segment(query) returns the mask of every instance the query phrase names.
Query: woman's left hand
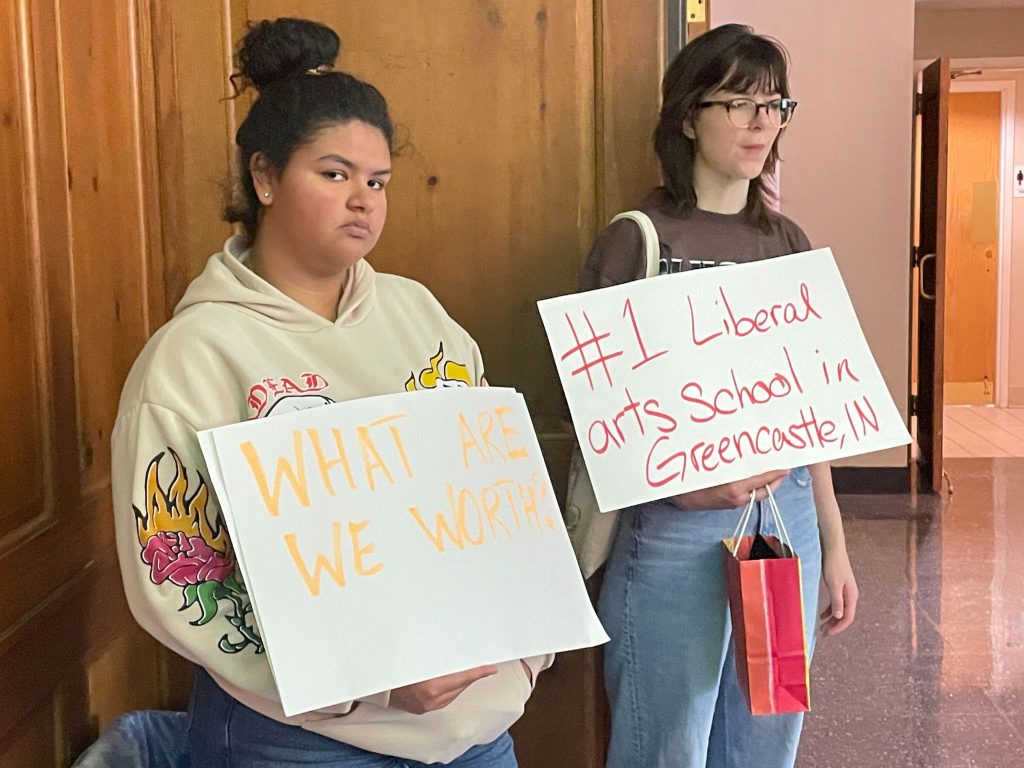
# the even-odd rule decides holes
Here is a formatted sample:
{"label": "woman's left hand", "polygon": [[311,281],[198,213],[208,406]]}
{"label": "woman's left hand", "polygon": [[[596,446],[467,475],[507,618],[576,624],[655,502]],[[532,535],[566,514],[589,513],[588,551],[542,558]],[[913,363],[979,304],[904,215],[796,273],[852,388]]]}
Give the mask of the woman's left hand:
{"label": "woman's left hand", "polygon": [[830,597],[830,603],[820,615],[821,623],[819,629],[825,637],[835,636],[847,629],[854,622],[859,598],[859,591],[845,545],[838,545],[830,551],[827,547],[823,553],[823,578]]}

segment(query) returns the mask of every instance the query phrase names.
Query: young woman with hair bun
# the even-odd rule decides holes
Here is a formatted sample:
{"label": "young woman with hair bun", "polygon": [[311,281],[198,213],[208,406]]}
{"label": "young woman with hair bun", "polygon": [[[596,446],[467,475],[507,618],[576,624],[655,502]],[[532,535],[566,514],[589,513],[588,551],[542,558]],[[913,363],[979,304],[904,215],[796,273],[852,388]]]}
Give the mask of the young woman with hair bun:
{"label": "young woman with hair bun", "polygon": [[[393,768],[440,764],[466,768],[514,768],[516,762],[507,728],[520,717],[537,675],[552,662],[548,655],[467,670],[293,717],[285,717],[226,530],[218,515],[196,434],[200,430],[328,403],[434,386],[477,386],[486,382],[478,346],[422,285],[398,276],[376,273],[365,259],[377,242],[386,219],[394,131],[384,98],[376,88],[334,68],[340,40],[330,28],[304,19],[282,19],[253,23],[238,49],[239,80],[260,93],[236,134],[241,182],[225,218],[242,226],[190,285],[171,320],[148,341],[125,383],[113,436],[113,493],[119,557],[128,601],[137,621],[160,642],[196,664],[196,681],[189,708],[188,753],[192,766],[336,766],[340,768]],[[440,354],[437,378],[417,376]],[[415,638],[416,628],[396,621],[392,631]]]}

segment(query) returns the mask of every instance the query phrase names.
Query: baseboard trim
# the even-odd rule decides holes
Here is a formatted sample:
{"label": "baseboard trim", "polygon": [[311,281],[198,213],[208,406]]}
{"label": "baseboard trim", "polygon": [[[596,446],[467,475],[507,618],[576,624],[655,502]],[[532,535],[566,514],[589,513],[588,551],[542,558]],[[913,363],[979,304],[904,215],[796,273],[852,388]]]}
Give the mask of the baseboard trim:
{"label": "baseboard trim", "polygon": [[1019,407],[1024,406],[1024,385],[1012,385],[1008,387],[1008,407]]}
{"label": "baseboard trim", "polygon": [[900,494],[909,493],[911,488],[910,477],[910,467],[832,467],[831,472],[836,494]]}

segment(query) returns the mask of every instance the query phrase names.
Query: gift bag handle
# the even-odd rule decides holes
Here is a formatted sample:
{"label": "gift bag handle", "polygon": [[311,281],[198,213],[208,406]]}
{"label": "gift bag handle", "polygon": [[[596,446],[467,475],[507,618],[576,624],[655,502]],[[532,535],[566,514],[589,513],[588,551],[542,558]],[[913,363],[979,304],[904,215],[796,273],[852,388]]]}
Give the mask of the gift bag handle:
{"label": "gift bag handle", "polygon": [[[766,484],[767,499],[771,515],[780,533],[782,542],[791,554],[795,554],[791,544],[790,538],[777,503],[770,487]],[[750,491],[750,497],[740,521],[731,538],[731,550],[734,555],[741,537],[750,521],[755,503],[756,495],[756,488]]]}
{"label": "gift bag handle", "polygon": [[795,554],[791,542],[790,538],[777,503],[772,492],[770,487],[766,485],[767,499],[777,527],[781,534],[783,543],[789,550],[790,554]]}
{"label": "gift bag handle", "polygon": [[746,528],[751,516],[755,502],[756,494],[756,489],[752,489],[750,493],[750,497],[745,510],[730,540],[731,544],[731,549],[734,554],[739,543],[741,537]]}

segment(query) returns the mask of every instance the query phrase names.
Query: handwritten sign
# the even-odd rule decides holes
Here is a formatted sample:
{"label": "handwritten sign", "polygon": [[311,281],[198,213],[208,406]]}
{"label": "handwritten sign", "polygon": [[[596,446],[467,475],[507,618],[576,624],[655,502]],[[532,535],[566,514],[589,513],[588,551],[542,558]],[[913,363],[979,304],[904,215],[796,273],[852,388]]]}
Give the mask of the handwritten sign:
{"label": "handwritten sign", "polygon": [[286,714],[296,714],[476,666],[599,644],[607,640],[587,598],[522,396],[509,389],[475,388],[389,395],[338,404],[201,432],[200,440],[248,588]]}
{"label": "handwritten sign", "polygon": [[788,468],[907,444],[911,440],[867,345],[829,248],[747,264],[667,275],[592,292],[546,300],[539,307],[599,506],[606,511],[740,479],[774,469]]}

